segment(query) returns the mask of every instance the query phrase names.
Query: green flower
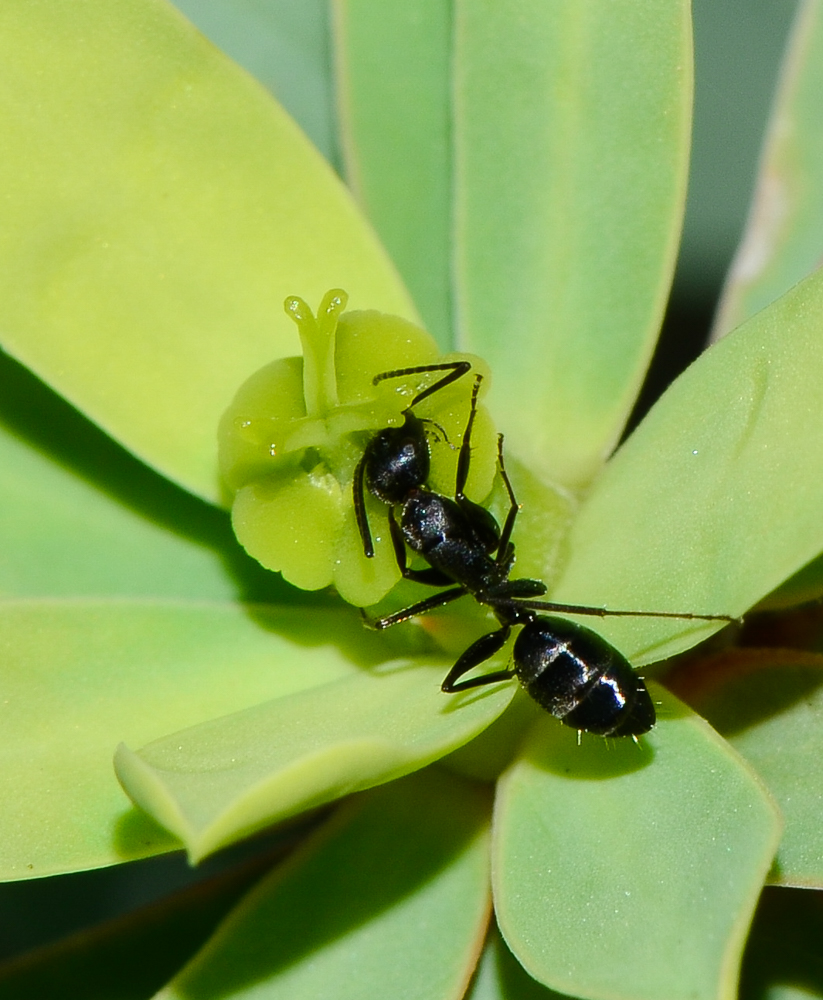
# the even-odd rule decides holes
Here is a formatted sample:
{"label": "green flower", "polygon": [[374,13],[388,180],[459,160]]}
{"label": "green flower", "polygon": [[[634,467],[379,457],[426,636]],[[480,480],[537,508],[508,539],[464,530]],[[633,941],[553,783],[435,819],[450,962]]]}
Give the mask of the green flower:
{"label": "green flower", "polygon": [[[553,598],[609,608],[741,614],[823,594],[823,278],[818,243],[823,167],[813,137],[820,131],[818,7],[809,4],[798,27],[745,252],[725,294],[720,333],[738,327],[689,368],[613,455],[649,360],[668,292],[685,192],[692,77],[688,4],[339,4],[334,32],[346,174],[362,208],[271,97],[159,0],[6,3],[0,10],[1,226],[0,641],[3,650],[2,878],[12,881],[93,869],[185,848],[192,861],[281,823],[280,845],[302,840],[284,861],[267,851],[195,892],[0,971],[8,991],[40,996],[56,978],[63,996],[117,993],[129,955],[137,996],[728,998],[763,883],[820,887],[820,658],[813,637],[802,651],[751,650],[746,636],[718,638],[711,657],[680,660],[669,680],[717,726],[721,735],[644,671],[659,704],[659,724],[638,746],[577,735],[535,708],[511,683],[448,697],[439,690],[453,659],[489,624],[474,601],[377,635],[331,590],[298,590],[241,551],[230,529],[214,434],[225,408],[224,469],[239,506],[233,517],[246,547],[304,588],[330,583],[355,604],[383,598],[398,572],[385,545],[385,509],[369,507],[383,544],[372,568],[362,554],[348,499],[353,469],[371,432],[400,419],[410,386],[374,387],[373,375],[460,347],[487,360],[489,413],[470,494],[480,500],[495,473],[494,422],[505,435],[507,468],[522,508],[515,538],[518,575],[545,579]],[[671,619],[604,619],[597,628],[640,668],[691,649],[715,628]],[[344,286],[358,311],[341,316],[343,350],[358,348],[333,369],[319,339],[315,364],[299,367],[300,339],[283,298],[298,293],[311,303]],[[430,417],[442,426],[434,483],[450,483],[467,386]],[[750,969],[767,953],[757,943],[808,912],[785,887],[763,909]],[[402,584],[384,597],[400,607],[421,589]]]}
{"label": "green flower", "polygon": [[[399,581],[400,573],[389,536],[387,508],[367,496],[367,517],[378,532],[373,557],[365,558],[353,506],[353,481],[365,445],[378,429],[400,425],[416,391],[411,380],[373,382],[373,375],[441,361],[436,343],[427,333],[402,318],[371,311],[339,314],[348,300],[345,291],[331,290],[320,305],[317,321],[303,300],[290,296],[285,309],[298,322],[304,356],[277,360],[254,374],[241,387],[220,423],[220,465],[224,481],[233,493],[232,520],[237,537],[248,553],[298,587],[313,591],[333,584],[342,598],[360,607],[378,602]],[[442,388],[434,399],[415,408],[418,416],[431,423],[433,463],[429,480],[434,490],[454,491],[458,448],[468,411],[472,379],[458,386]],[[476,496],[485,498],[491,487],[496,458],[494,431],[484,407],[477,413],[470,486]],[[452,355],[450,360],[467,359],[488,378],[487,366],[467,355]]]}

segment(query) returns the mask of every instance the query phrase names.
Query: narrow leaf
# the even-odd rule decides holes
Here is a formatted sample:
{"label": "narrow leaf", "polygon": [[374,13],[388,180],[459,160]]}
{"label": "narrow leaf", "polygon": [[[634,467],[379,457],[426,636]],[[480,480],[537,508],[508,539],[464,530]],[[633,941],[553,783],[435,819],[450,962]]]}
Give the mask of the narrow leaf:
{"label": "narrow leaf", "polygon": [[346,157],[351,182],[394,256],[425,317],[440,338],[490,359],[497,387],[490,400],[513,454],[551,481],[580,486],[593,475],[618,436],[646,368],[660,322],[673,267],[685,193],[691,102],[691,41],[688,3],[604,7],[596,2],[554,5],[525,0],[512,9],[500,5],[419,0],[389,11],[370,0],[338,0],[337,37]]}
{"label": "narrow leaf", "polygon": [[83,0],[70,4],[49,0],[41,5],[3,5],[0,11],[0,126],[4,137],[0,179],[4,194],[4,225],[0,243],[0,324],[4,346],[136,454],[184,486],[213,501],[219,498],[214,439],[219,418],[242,380],[275,356],[299,353],[297,333],[283,312],[284,297],[295,292],[314,302],[330,287],[346,287],[353,305],[409,315],[413,312],[389,262],[333,172],[265,91],[212,46],[162,0]]}
{"label": "narrow leaf", "polygon": [[823,14],[819,0],[806,0],[800,3],[782,69],[782,76],[762,155],[757,186],[746,230],[724,289],[713,335],[717,339],[765,307],[819,266],[823,255],[823,107],[820,96],[823,85]]}
{"label": "narrow leaf", "polygon": [[666,695],[659,725],[637,746],[628,740],[611,742],[589,737],[578,747],[574,733],[548,721],[535,727],[523,758],[504,777],[496,811],[493,861],[496,909],[501,929],[510,947],[533,976],[553,988],[577,996],[615,1000],[727,1000],[734,996],[740,957],[754,907],[780,835],[779,813],[758,779],[705,723]]}
{"label": "narrow leaf", "polygon": [[388,5],[377,0],[335,0],[335,36],[344,160],[347,179],[395,261],[413,296],[426,325],[445,351],[453,349],[451,269],[451,205],[452,191],[451,112],[452,4],[447,0],[414,0]]}
{"label": "narrow leaf", "polygon": [[292,1000],[334,997],[338,1000],[457,1000],[462,997],[482,943],[488,912],[488,805],[485,793],[476,786],[429,771],[359,797],[249,896],[189,967],[158,996],[158,1000],[193,998],[287,997]]}
{"label": "narrow leaf", "polygon": [[550,481],[577,486],[588,482],[616,441],[643,377],[658,331],[674,265],[685,196],[690,127],[692,77],[690,7],[688,2],[608,4],[593,0],[546,4],[543,0],[520,0],[514,7],[489,1],[456,3],[454,85],[456,314],[459,318],[458,344],[488,359],[496,381],[488,403],[514,454]]}
{"label": "narrow leaf", "polygon": [[791,890],[767,887],[762,895],[746,951],[741,975],[740,1000],[820,1000],[823,996],[823,956],[819,944],[823,936],[823,894],[806,890]]}
{"label": "narrow leaf", "polygon": [[355,673],[331,683],[218,718],[154,742],[135,753],[122,744],[114,760],[118,777],[132,799],[184,842],[194,861],[249,833],[351,793],[397,778],[436,760],[472,739],[498,717],[514,693],[513,684],[465,698],[447,698],[439,689],[449,663],[418,667],[400,660],[373,671]]}
{"label": "narrow leaf", "polygon": [[0,993],[5,1000],[50,1000],[62,997],[74,1000],[147,1000],[171,978],[208,938],[218,923],[262,873],[260,859],[252,863],[197,884],[153,904],[67,937],[51,945],[36,949],[0,965]]}
{"label": "narrow leaf", "polygon": [[466,1000],[563,1000],[563,996],[547,988],[530,977],[513,956],[500,937],[495,929],[490,935],[480,961],[472,988]]}

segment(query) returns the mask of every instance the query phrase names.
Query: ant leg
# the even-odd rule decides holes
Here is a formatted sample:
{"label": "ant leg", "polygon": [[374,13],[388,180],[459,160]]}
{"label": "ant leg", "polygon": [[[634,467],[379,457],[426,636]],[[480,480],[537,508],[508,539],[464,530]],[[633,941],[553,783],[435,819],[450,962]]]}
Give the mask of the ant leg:
{"label": "ant leg", "polygon": [[496,610],[499,606],[507,608],[512,602],[521,603],[521,599],[527,599],[542,596],[547,592],[547,587],[542,581],[526,578],[514,579],[508,579],[497,585],[491,587],[484,591],[482,598],[476,598]]}
{"label": "ant leg", "polygon": [[409,405],[410,409],[424,399],[467,374],[471,367],[471,363],[467,361],[454,361],[428,365],[411,367],[384,372],[374,376],[373,381],[375,385],[386,379],[402,377],[409,375],[440,371],[445,371],[449,373],[417,394]]}
{"label": "ant leg", "polygon": [[468,478],[471,454],[471,435],[476,413],[478,392],[483,379],[482,374],[478,373],[475,378],[471,399],[469,415],[458,458],[456,478],[455,497],[457,501],[465,500],[464,490]]}
{"label": "ant leg", "polygon": [[464,596],[467,592],[465,588],[461,586],[433,596],[381,619],[371,620],[366,616],[365,611],[361,608],[361,616],[366,626],[376,630],[381,630],[406,621],[419,615],[425,614],[454,601]]}
{"label": "ant leg", "polygon": [[520,506],[517,501],[510,481],[504,465],[503,452],[503,434],[498,434],[498,461],[500,474],[510,500],[510,507],[501,534],[496,559],[498,563],[505,562],[510,555],[509,551],[510,541],[516,518],[520,510]]}
{"label": "ant leg", "polygon": [[728,615],[623,610],[617,610],[598,607],[517,599],[512,603],[519,607],[531,610],[555,612],[600,617],[646,617],[709,621],[738,622],[742,619]]}
{"label": "ant leg", "polygon": [[441,685],[441,690],[446,693],[452,693],[512,678],[516,675],[513,669],[500,670],[463,681],[457,681],[465,673],[487,660],[502,648],[511,633],[511,627],[505,623],[500,629],[480,637],[462,654],[451,669]]}
{"label": "ant leg", "polygon": [[369,558],[374,558],[374,549],[365,508],[365,502],[364,481],[366,454],[364,453],[356,467],[352,483],[355,517],[362,542],[365,556]]}
{"label": "ant leg", "polygon": [[409,568],[407,562],[407,552],[404,538],[401,530],[394,516],[394,511],[390,507],[388,515],[390,532],[397,564],[404,579],[431,586],[449,586],[454,583],[453,579],[440,571],[432,567],[420,570]]}

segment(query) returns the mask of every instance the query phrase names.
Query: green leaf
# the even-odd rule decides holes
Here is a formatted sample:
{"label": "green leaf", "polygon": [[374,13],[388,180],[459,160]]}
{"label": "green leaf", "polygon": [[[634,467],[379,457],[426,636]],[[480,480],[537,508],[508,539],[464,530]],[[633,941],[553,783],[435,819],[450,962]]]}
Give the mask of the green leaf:
{"label": "green leaf", "polygon": [[823,249],[823,112],[820,97],[823,80],[823,13],[817,0],[807,0],[800,4],[782,69],[782,77],[769,126],[757,186],[745,233],[728,278],[715,324],[714,338],[720,337],[765,307],[819,266]]}
{"label": "green leaf", "polygon": [[[823,382],[823,272],[806,280],[705,353],[668,390],[606,468],[583,505],[568,538],[570,560],[554,596],[560,600],[649,611],[678,611],[740,615],[823,550],[823,479],[818,458],[823,454],[823,410],[820,406],[820,387]],[[650,662],[688,647],[711,631],[711,627],[660,619],[606,619],[597,627],[637,663]]]}
{"label": "green leaf", "polygon": [[660,323],[673,267],[685,194],[691,103],[691,39],[688,3],[604,7],[595,0],[570,4],[520,3],[517,14],[492,3],[450,5],[433,0],[391,9],[363,0],[339,0],[338,39],[346,158],[352,183],[441,342],[479,353],[491,363],[496,385],[489,405],[506,432],[509,451],[551,481],[580,486],[590,479],[617,438],[643,377]]}
{"label": "green leaf", "polygon": [[272,91],[328,161],[335,165],[338,159],[334,117],[334,103],[329,40],[329,14],[327,0],[302,0],[298,5],[291,0],[177,0],[175,5],[223,51],[255,76]]}
{"label": "green leaf", "polygon": [[445,352],[454,349],[451,276],[452,170],[450,89],[452,4],[446,0],[413,0],[400,4],[386,4],[378,0],[335,0],[335,35],[342,142],[347,180],[384,242],[412,294],[426,325]]}
{"label": "green leaf", "polygon": [[226,515],[186,493],[138,462],[7,356],[0,354],[0,596],[135,596],[218,599],[265,595],[294,600],[294,595],[278,576],[263,571],[239,550]]}
{"label": "green leaf", "polygon": [[687,671],[678,687],[697,711],[706,718],[754,768],[780,805],[786,826],[769,880],[782,885],[823,888],[823,832],[820,821],[820,803],[823,799],[823,775],[818,764],[823,756],[823,656],[798,650],[745,649],[731,650],[700,662],[697,671]]}
{"label": "green leaf", "polygon": [[171,978],[208,938],[220,921],[263,871],[259,858],[250,863],[182,890],[153,904],[75,934],[0,965],[0,992],[5,1000],[48,1000],[59,997],[75,1000],[147,1000]]}
{"label": "green leaf", "polygon": [[659,725],[636,746],[630,740],[610,741],[585,736],[580,747],[571,731],[547,721],[535,727],[522,758],[503,779],[496,812],[493,860],[496,911],[503,936],[532,976],[554,988],[573,995],[614,1000],[708,1000],[733,996],[740,956],[757,898],[779,839],[781,821],[775,806],[756,777],[706,724],[666,695]]}
{"label": "green leaf", "polygon": [[673,268],[685,194],[691,102],[691,39],[688,3],[607,5],[592,0],[560,5],[528,0],[513,10],[495,3],[454,4],[424,0],[392,8],[365,0],[339,0],[338,39],[346,157],[352,183],[440,340],[485,356],[496,376],[491,411],[506,431],[509,450],[548,480],[576,486],[588,482],[618,437],[646,368],[659,326]]}
{"label": "green leaf", "polygon": [[460,345],[485,357],[494,372],[495,388],[488,405],[506,432],[509,450],[546,479],[574,486],[587,483],[616,441],[643,378],[658,331],[674,265],[684,203],[688,160],[692,78],[689,4],[684,2],[604,5],[598,0],[559,4],[530,0],[518,4],[516,18],[507,7],[493,2],[457,4],[455,26],[455,281]]}
{"label": "green leaf", "polygon": [[356,798],[247,898],[190,966],[158,996],[158,1000],[191,998],[287,997],[294,1000],[334,997],[338,1000],[426,1000],[462,997],[481,945],[488,915],[488,800],[482,788],[429,771]]}
{"label": "green leaf", "polygon": [[439,686],[450,664],[442,661],[434,666],[416,666],[407,660],[384,665],[382,669],[352,674],[339,680],[206,722],[143,747],[136,754],[121,744],[114,762],[119,779],[134,801],[184,842],[195,862],[220,847],[261,828],[343,796],[399,777],[426,765],[466,743],[494,721],[515,693],[513,684],[465,698],[445,697]]}
{"label": "green leaf", "polygon": [[82,0],[68,5],[49,0],[41,5],[4,5],[0,11],[0,123],[4,138],[0,180],[4,193],[4,225],[0,243],[0,292],[3,345],[115,437],[168,476],[210,500],[219,498],[214,440],[218,419],[240,382],[273,357],[298,353],[298,338],[281,305],[294,292],[316,301],[329,286],[345,286],[353,304],[412,316],[412,309],[386,257],[331,170],[267,93],[204,40],[178,13],[160,0]]}
{"label": "green leaf", "polygon": [[0,879],[12,880],[100,866],[175,849],[180,843],[131,808],[112,772],[111,753],[121,738],[138,745],[224,712],[243,709],[260,701],[344,676],[385,657],[386,638],[368,635],[353,614],[330,610],[250,608],[213,603],[33,600],[0,603],[0,632],[3,636],[2,747],[0,751],[0,797],[5,805],[0,818]]}

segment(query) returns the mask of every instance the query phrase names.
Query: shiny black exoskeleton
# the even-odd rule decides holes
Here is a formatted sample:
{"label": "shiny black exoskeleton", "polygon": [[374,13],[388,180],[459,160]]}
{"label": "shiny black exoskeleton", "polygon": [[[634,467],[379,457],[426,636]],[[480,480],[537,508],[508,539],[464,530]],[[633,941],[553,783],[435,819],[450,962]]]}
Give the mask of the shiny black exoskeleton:
{"label": "shiny black exoskeleton", "polygon": [[414,490],[423,487],[427,481],[430,470],[430,455],[424,422],[414,414],[413,408],[424,399],[465,375],[471,368],[469,361],[458,361],[387,371],[374,377],[374,384],[389,379],[446,370],[446,375],[416,394],[404,412],[404,424],[400,427],[387,427],[375,434],[366,447],[355,471],[353,483],[353,498],[356,518],[366,558],[374,558],[374,549],[365,509],[365,488],[380,500],[392,508],[403,503]]}
{"label": "shiny black exoskeleton", "polygon": [[[510,497],[510,508],[502,530],[491,513],[465,495],[471,456],[471,437],[483,375],[475,375],[469,415],[458,457],[454,497],[438,494],[427,487],[430,458],[423,422],[413,414],[412,407],[420,400],[467,373],[469,362],[456,362],[461,366],[416,396],[405,413],[404,426],[380,431],[369,443],[357,468],[354,481],[355,509],[366,556],[374,555],[363,502],[364,487],[389,506],[389,526],[397,562],[404,578],[432,586],[446,586],[451,588],[374,624],[381,629],[470,594],[483,604],[493,600],[540,596],[546,592],[546,586],[537,580],[509,580],[514,561],[514,547],[510,539],[518,508],[503,462],[501,437],[499,441],[499,472]],[[375,380],[444,368],[440,365],[384,373]],[[428,567],[419,570],[408,566],[407,547],[424,559]]]}
{"label": "shiny black exoskeleton", "polygon": [[[494,612],[503,623],[501,628],[480,638],[462,655],[444,680],[441,690],[452,693],[517,677],[524,689],[541,707],[573,728],[604,736],[638,736],[652,729],[656,719],[654,707],[644,682],[634,671],[626,658],[613,646],[595,632],[567,619],[536,614],[534,610],[515,605],[497,605]],[[461,681],[457,679],[496,653],[508,640],[513,624],[522,626],[513,646],[512,667]]]}
{"label": "shiny black exoskeleton", "polygon": [[[464,496],[471,454],[471,435],[482,376],[475,376],[470,411],[459,454],[454,498],[428,490],[429,451],[422,423],[411,411],[416,402],[466,373],[466,369],[453,368],[448,375],[415,397],[407,412],[404,427],[382,431],[368,445],[355,477],[355,503],[365,552],[369,556],[371,543],[363,506],[363,484],[389,507],[389,522],[396,558],[404,578],[448,589],[367,625],[381,630],[469,595],[492,610],[500,627],[476,640],[459,658],[441,685],[444,692],[452,693],[516,677],[530,696],[547,711],[576,729],[606,736],[640,736],[655,725],[655,709],[644,683],[621,653],[598,634],[568,619],[539,615],[538,611],[599,616],[638,616],[731,621],[728,616],[604,610],[585,606],[536,601],[547,589],[541,581],[530,579],[509,580],[516,556],[511,537],[519,507],[503,463],[502,435],[498,447],[498,469],[511,503],[502,531],[492,514]],[[465,680],[459,678],[496,654],[508,640],[514,627],[520,627],[512,653],[513,666]],[[407,546],[426,561],[426,569],[411,569],[407,563]],[[433,366],[385,373],[374,380],[445,368]]]}

